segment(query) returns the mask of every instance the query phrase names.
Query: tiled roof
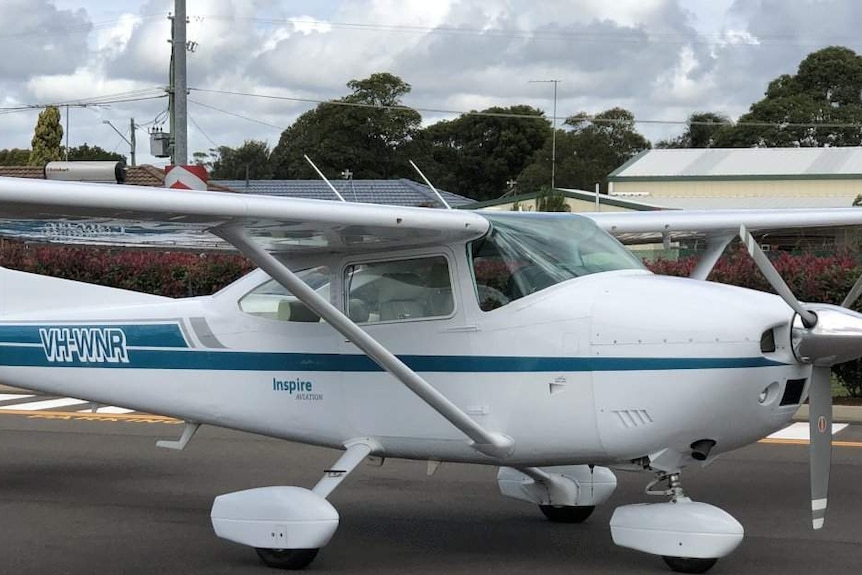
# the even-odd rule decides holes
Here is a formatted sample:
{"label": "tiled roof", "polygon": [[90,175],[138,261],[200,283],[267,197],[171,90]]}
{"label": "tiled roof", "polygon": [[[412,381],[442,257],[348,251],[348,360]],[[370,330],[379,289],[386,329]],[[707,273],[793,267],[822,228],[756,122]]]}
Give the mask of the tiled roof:
{"label": "tiled roof", "polygon": [[36,179],[44,179],[44,170],[42,167],[30,166],[0,166],[0,176],[7,177],[14,177]]}
{"label": "tiled roof", "polygon": [[[412,206],[425,206],[442,207],[431,189],[427,186],[407,179],[395,180],[336,180],[331,183],[345,200],[366,203]],[[338,200],[323,180],[219,180],[214,182],[238,192],[311,199]],[[454,207],[474,203],[471,199],[444,191],[438,190],[447,203]]]}
{"label": "tiled roof", "polygon": [[125,184],[134,185],[156,187],[162,187],[164,184],[164,169],[155,167],[150,165],[141,165],[136,167],[128,166],[126,168]]}

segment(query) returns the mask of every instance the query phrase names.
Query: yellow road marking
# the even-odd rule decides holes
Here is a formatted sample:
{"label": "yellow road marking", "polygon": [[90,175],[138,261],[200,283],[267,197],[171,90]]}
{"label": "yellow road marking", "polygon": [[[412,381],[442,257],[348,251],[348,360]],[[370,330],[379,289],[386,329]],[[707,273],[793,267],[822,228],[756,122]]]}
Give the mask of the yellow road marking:
{"label": "yellow road marking", "polygon": [[88,413],[57,411],[6,410],[2,410],[2,414],[25,415],[32,419],[49,419],[124,422],[147,423],[157,423],[178,424],[183,421],[170,417],[140,413],[120,414]]}
{"label": "yellow road marking", "polygon": [[[800,445],[809,445],[809,440],[791,439],[771,439],[767,438],[759,441],[758,443],[769,444]],[[836,447],[847,447],[862,448],[862,442],[840,441],[833,441],[832,445]]]}

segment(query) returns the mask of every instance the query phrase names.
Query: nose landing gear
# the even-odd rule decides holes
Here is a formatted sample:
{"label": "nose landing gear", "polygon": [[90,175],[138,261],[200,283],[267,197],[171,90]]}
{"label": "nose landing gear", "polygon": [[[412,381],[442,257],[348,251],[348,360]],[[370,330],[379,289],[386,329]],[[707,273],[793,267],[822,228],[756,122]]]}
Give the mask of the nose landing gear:
{"label": "nose landing gear", "polygon": [[[660,556],[673,571],[684,573],[704,573],[714,566],[718,559],[731,553],[741,542],[744,532],[742,525],[726,512],[712,505],[693,501],[685,495],[678,472],[660,474],[645,490],[648,495],[666,496],[671,498],[666,503],[627,505],[616,508],[610,523],[613,541],[618,545]],[[662,488],[656,488],[663,483],[667,484]]]}

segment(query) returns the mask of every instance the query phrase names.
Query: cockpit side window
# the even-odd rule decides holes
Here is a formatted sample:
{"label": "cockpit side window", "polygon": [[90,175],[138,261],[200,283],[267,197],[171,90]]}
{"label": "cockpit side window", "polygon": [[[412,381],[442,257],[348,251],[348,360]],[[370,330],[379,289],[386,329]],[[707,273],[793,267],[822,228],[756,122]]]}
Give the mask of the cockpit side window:
{"label": "cockpit side window", "polygon": [[[321,318],[273,278],[259,285],[240,299],[238,305],[243,312],[259,317],[281,321],[300,322],[320,322]],[[329,267],[321,266],[298,272],[297,275],[311,287],[328,299],[329,281]]]}
{"label": "cockpit side window", "polygon": [[391,261],[363,263],[347,266],[345,273],[345,287],[347,295],[346,308],[349,318],[358,323],[371,323],[449,317],[454,311],[454,303],[451,278],[446,257],[436,256]]}

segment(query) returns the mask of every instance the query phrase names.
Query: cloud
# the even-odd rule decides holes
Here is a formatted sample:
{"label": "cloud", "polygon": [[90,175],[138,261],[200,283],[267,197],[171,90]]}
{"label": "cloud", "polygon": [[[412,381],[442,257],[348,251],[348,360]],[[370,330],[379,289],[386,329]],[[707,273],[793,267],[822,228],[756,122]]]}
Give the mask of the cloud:
{"label": "cloud", "polygon": [[[681,0],[583,0],[575,7],[570,0],[321,0],[293,1],[203,0],[189,4],[188,40],[195,42],[195,51],[188,54],[189,86],[207,91],[192,91],[190,138],[192,151],[219,145],[237,146],[250,137],[276,143],[281,129],[314,104],[278,99],[224,94],[228,92],[323,100],[347,95],[346,82],[381,71],[395,72],[414,87],[404,102],[418,108],[464,110],[524,103],[551,111],[553,91],[549,85],[529,84],[529,80],[558,79],[558,117],[584,111],[595,113],[616,106],[627,107],[640,119],[684,120],[694,111],[717,111],[736,116],[761,97],[769,81],[783,73],[793,73],[804,55],[831,42],[856,47],[854,23],[862,20],[862,4],[847,0],[716,0],[705,6]],[[0,21],[16,21],[15,31],[0,34],[0,42],[13,57],[0,61],[4,105],[33,104],[148,88],[167,84],[171,0],[148,0],[129,11],[127,4],[97,0],[6,0],[0,4]],[[78,137],[95,144],[106,134],[101,118],[126,126],[131,115],[144,124],[164,110],[164,101],[121,104],[72,116],[71,130]],[[31,133],[20,133],[22,121],[0,114],[0,147],[28,145]],[[452,115],[424,112],[426,123]],[[665,137],[646,125],[638,126],[650,137]]]}
{"label": "cloud", "polygon": [[0,5],[0,23],[5,23],[0,29],[0,48],[5,56],[0,61],[0,76],[4,84],[27,79],[34,75],[70,72],[87,61],[87,37],[93,26],[83,10],[59,10],[48,0],[4,0]]}

